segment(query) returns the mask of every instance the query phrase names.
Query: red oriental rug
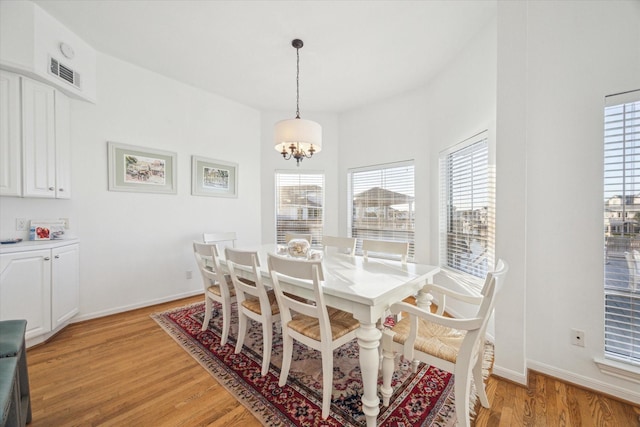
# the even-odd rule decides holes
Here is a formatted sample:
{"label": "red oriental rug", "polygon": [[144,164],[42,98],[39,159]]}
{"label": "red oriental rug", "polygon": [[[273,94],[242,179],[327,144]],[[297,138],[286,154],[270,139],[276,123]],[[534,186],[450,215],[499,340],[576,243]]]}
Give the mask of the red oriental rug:
{"label": "red oriental rug", "polygon": [[[282,354],[282,344],[280,326],[274,325],[273,349],[270,370],[264,378],[260,376],[262,353],[262,338],[261,325],[256,323],[250,326],[243,350],[240,354],[234,354],[237,324],[232,321],[231,331],[227,344],[223,347],[220,343],[222,321],[219,310],[221,306],[214,306],[213,317],[207,330],[202,332],[201,327],[204,316],[204,303],[199,303],[160,313],[154,313],[151,317],[214,377],[266,426],[361,426],[366,423],[361,407],[362,385],[358,357],[358,345],[355,340],[334,351],[334,373],[331,412],[326,420],[321,420],[322,388],[322,375],[320,353],[296,342],[293,353],[294,357],[287,383],[283,388],[278,386]],[[421,363],[416,374],[412,374],[409,362],[398,356],[395,361],[401,365],[394,375],[393,383],[394,393],[388,407],[379,406],[378,426],[455,426],[456,420],[453,399],[453,376],[449,373]],[[235,306],[232,312],[235,318]]]}

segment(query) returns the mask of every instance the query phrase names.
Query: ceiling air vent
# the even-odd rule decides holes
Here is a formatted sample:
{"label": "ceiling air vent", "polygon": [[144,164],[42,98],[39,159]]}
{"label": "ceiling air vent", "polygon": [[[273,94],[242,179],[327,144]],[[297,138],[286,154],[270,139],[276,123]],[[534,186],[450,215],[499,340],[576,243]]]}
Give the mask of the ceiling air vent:
{"label": "ceiling air vent", "polygon": [[81,90],[80,78],[80,74],[76,72],[72,69],[64,65],[54,58],[49,56],[50,61],[48,71],[52,74]]}

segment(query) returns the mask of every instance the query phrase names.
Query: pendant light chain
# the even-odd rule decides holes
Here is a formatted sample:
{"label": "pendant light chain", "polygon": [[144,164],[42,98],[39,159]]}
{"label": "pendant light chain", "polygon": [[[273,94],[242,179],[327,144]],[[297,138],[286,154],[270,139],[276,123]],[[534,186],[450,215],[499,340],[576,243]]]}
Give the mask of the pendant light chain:
{"label": "pendant light chain", "polygon": [[296,47],[297,63],[296,84],[296,118],[300,120],[299,105],[299,49],[300,48]]}

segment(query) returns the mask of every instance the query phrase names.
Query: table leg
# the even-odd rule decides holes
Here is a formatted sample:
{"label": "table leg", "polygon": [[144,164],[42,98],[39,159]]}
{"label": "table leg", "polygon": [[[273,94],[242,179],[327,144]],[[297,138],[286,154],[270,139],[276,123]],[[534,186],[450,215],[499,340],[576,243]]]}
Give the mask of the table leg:
{"label": "table leg", "polygon": [[377,393],[377,383],[379,359],[379,354],[378,349],[382,332],[377,328],[375,323],[361,323],[356,333],[358,339],[359,349],[359,358],[364,390],[362,399],[363,411],[366,417],[367,427],[372,427],[376,426],[376,422],[379,411],[379,399]]}

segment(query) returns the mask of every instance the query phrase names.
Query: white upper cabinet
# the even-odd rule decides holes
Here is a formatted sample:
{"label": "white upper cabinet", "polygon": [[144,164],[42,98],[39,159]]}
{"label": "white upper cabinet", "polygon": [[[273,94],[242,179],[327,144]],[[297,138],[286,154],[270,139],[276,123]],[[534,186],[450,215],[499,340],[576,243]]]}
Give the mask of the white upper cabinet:
{"label": "white upper cabinet", "polygon": [[20,79],[18,75],[12,73],[0,72],[0,195],[11,196],[20,196],[22,184],[21,177],[21,133],[20,88]]}
{"label": "white upper cabinet", "polygon": [[0,180],[0,195],[13,196],[55,198],[70,198],[70,133],[69,98],[53,87],[14,73],[0,71],[0,104],[3,108],[0,113],[2,128],[0,132],[2,170]]}

